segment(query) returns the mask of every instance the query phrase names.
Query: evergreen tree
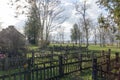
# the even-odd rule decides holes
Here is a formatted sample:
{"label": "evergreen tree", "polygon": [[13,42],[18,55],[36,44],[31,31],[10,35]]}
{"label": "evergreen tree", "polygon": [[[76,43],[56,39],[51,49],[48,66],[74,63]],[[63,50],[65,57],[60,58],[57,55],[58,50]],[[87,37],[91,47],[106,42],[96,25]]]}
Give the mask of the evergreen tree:
{"label": "evergreen tree", "polygon": [[25,34],[29,42],[30,43],[34,45],[38,45],[39,33],[39,28],[40,30],[38,23],[38,17],[36,16],[37,14],[36,9],[37,8],[33,7],[31,9],[30,15],[26,23],[25,28]]}
{"label": "evergreen tree", "polygon": [[71,30],[71,40],[74,41],[75,41],[76,45],[78,40],[79,40],[80,32],[80,31],[77,24],[74,24],[72,29]]}

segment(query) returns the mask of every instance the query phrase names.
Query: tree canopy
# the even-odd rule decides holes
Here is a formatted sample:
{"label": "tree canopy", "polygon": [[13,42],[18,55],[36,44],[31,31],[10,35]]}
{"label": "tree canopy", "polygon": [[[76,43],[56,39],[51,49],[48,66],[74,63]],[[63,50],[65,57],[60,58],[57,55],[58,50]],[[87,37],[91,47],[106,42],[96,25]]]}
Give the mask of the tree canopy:
{"label": "tree canopy", "polygon": [[74,40],[77,45],[77,40],[79,40],[80,32],[80,31],[77,24],[76,23],[72,26],[74,27],[71,29],[71,39],[73,42]]}
{"label": "tree canopy", "polygon": [[[16,9],[17,13],[21,12],[19,10],[19,9],[21,10],[22,8],[24,13],[25,11],[23,10],[27,8],[26,13],[28,14],[24,14],[28,16],[28,20],[27,24],[29,24],[29,26],[33,27],[31,31],[32,31],[33,34],[34,32],[39,39],[37,39],[35,38],[35,35],[31,36],[32,38],[36,39],[35,41],[34,39],[34,42],[38,40],[41,40],[39,41],[41,48],[44,44],[45,41],[45,43],[49,42],[50,33],[55,30],[66,20],[66,15],[65,17],[63,13],[65,9],[62,7],[61,2],[60,0],[15,0],[17,1],[11,0],[11,3],[13,3],[12,7],[13,6],[16,4],[17,4]],[[19,3],[23,2],[27,4],[29,5],[27,6],[26,6]],[[36,29],[37,29],[39,30],[36,31]],[[28,29],[30,29],[29,27]],[[39,35],[38,33],[39,31]],[[35,33],[34,31],[35,30]]]}
{"label": "tree canopy", "polygon": [[105,8],[110,14],[109,15],[118,26],[120,27],[120,1],[118,0],[98,0],[97,3],[101,6]]}

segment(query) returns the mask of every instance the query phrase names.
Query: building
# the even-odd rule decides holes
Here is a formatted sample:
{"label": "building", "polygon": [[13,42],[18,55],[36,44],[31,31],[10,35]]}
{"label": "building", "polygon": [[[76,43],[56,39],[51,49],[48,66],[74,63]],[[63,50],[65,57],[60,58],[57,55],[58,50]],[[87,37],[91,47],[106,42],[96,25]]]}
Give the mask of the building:
{"label": "building", "polygon": [[25,46],[26,39],[25,41],[25,36],[18,31],[17,32],[17,28],[16,30],[14,26],[8,26],[8,28],[4,29],[0,32],[0,49],[2,50],[6,50],[11,53],[14,53],[12,54],[19,52],[17,51]]}

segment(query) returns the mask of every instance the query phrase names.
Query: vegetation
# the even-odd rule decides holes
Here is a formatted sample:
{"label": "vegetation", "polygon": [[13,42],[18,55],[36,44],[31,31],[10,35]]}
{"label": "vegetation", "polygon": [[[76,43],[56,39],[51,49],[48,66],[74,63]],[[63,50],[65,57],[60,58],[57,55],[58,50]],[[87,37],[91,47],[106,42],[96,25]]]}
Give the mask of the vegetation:
{"label": "vegetation", "polygon": [[99,26],[101,30],[101,46],[105,46],[105,45],[106,39],[105,41],[106,37],[106,32],[108,28],[108,24],[107,24],[105,19],[103,15],[102,17],[102,13],[98,19],[99,25]]}
{"label": "vegetation", "polygon": [[[24,48],[27,41],[29,45],[27,46],[28,50],[40,50],[42,55],[47,55],[43,52],[49,47],[51,50],[51,52],[49,51],[47,52],[53,54],[52,52],[54,43],[57,46],[64,46],[59,49],[59,53],[56,52],[57,55],[61,54],[67,51],[68,44],[72,49],[75,45],[74,51],[70,50],[69,53],[80,51],[79,49],[85,48],[86,52],[81,52],[82,54],[89,53],[93,53],[94,51],[99,52],[103,50],[108,51],[106,50],[111,49],[113,54],[116,52],[120,52],[120,0],[97,0],[97,3],[104,11],[100,13],[100,14],[97,18],[93,20],[91,19],[89,14],[90,8],[89,2],[86,1],[88,0],[81,1],[77,0],[75,3],[74,0],[68,0],[66,1],[71,1],[71,3],[65,4],[66,0],[10,0],[9,3],[11,7],[16,9],[15,10],[16,18],[22,15],[26,16],[24,28],[24,32],[25,36],[20,33],[12,26],[6,29],[3,29],[0,33],[0,48],[4,50],[8,50],[8,51],[11,55],[8,54],[8,56],[14,55],[16,57],[19,52]],[[70,23],[63,24],[66,20],[67,18],[68,20],[68,14],[66,10],[70,10],[68,9],[70,8],[66,7],[67,5],[72,6],[73,10],[72,14],[69,18],[72,16],[76,19],[72,25]],[[77,73],[70,78],[68,79],[72,80],[77,76],[75,75],[80,76],[78,75],[84,76],[84,79],[88,79],[86,78],[92,79],[91,75],[89,72],[92,70],[88,70],[88,71]],[[69,26],[69,24],[72,26],[70,33],[68,33],[72,35],[68,36],[72,39],[67,39],[68,35],[63,25],[67,25],[67,29]],[[24,59],[29,58],[33,56],[32,54],[28,54],[25,52],[23,53],[26,53],[28,57]],[[44,59],[39,59],[39,61],[36,60],[35,63],[40,62]],[[71,56],[75,57],[79,55],[73,54]],[[45,61],[50,61],[51,57],[50,59],[45,59]],[[60,50],[65,47],[64,51]],[[83,79],[83,76],[78,78]],[[91,16],[95,18],[95,15]],[[56,44],[58,43],[64,43],[62,44]],[[7,63],[7,57],[5,59]],[[86,64],[84,66],[88,65],[90,64]],[[56,35],[58,36],[56,38],[55,34]],[[75,17],[73,16],[77,16],[77,18]],[[80,42],[79,43],[79,44],[76,43]],[[71,67],[70,70],[72,66],[68,66]]]}
{"label": "vegetation", "polygon": [[[117,38],[114,37],[115,40],[116,38],[118,42],[118,48],[120,45],[120,39],[119,41],[120,37],[119,39],[120,35],[119,37],[120,27],[120,11],[119,4],[120,6],[119,0],[98,0],[97,2],[99,6],[105,9],[106,9],[106,10],[108,13],[107,17],[108,17],[110,21],[109,20],[109,25],[106,26],[110,28],[111,23],[112,25],[113,32],[116,32],[116,35],[115,33],[116,37]],[[115,29],[116,26],[117,29]],[[107,20],[108,22],[108,19]],[[112,40],[113,42],[113,39]]]}
{"label": "vegetation", "polygon": [[[66,20],[68,16],[64,14],[65,8],[61,6],[63,5],[60,0],[36,0],[32,1],[32,0],[27,1],[25,0],[25,3],[24,4],[26,5],[16,4],[24,1],[16,0],[11,0],[11,5],[12,7],[16,6],[16,13],[18,17],[21,14],[26,14],[24,15],[28,16],[27,21],[25,26],[25,30],[24,30],[29,43],[34,44],[35,44],[45,47],[51,42],[51,38],[55,37],[56,34],[55,34],[51,36],[51,32],[55,32],[56,29],[61,29],[60,28],[62,23]],[[77,24],[79,31],[80,32],[75,35],[79,35],[76,41],[74,42],[79,41],[79,45],[85,42],[87,48],[89,45],[89,39],[93,36],[95,40],[94,41],[96,45],[96,42],[99,42],[101,47],[104,46],[109,43],[112,45],[115,43],[117,43],[119,48],[120,41],[119,38],[119,2],[116,0],[117,1],[111,0],[112,1],[102,0],[98,0],[97,2],[100,7],[101,5],[103,9],[108,9],[104,11],[109,13],[109,14],[105,16],[104,15],[104,13],[100,13],[103,14],[103,15],[99,15],[97,23],[90,19],[88,12],[90,8],[89,2],[88,4],[86,0],[82,2],[80,2],[78,1],[74,3],[75,9],[77,16],[79,16],[79,19],[77,19]],[[58,37],[59,37],[62,39],[63,39],[63,34],[61,35],[62,31]],[[63,41],[65,40],[58,40],[60,38],[57,38],[56,42]],[[89,34],[94,34],[94,36],[92,35]],[[20,10],[18,9],[22,9],[22,11]],[[73,34],[72,32],[71,30],[71,34]],[[72,38],[71,38],[72,40],[74,39]],[[59,31],[61,30],[57,30]],[[95,31],[95,35],[94,33]]]}
{"label": "vegetation", "polygon": [[[27,8],[27,10],[28,8],[27,13],[29,13],[24,15],[28,16],[28,22],[27,20],[25,31],[27,32],[24,32],[28,35],[26,35],[28,39],[31,42],[29,43],[38,44],[39,42],[40,47],[43,47],[49,44],[50,38],[50,33],[57,29],[57,27],[58,29],[60,25],[67,19],[65,15],[64,17],[63,11],[64,13],[64,8],[62,7],[61,2],[60,0],[29,0],[27,1],[25,0],[25,3],[29,4],[28,6],[24,5],[24,6],[21,4],[17,4],[19,2],[19,3],[23,1],[18,0],[14,1],[15,0],[11,0],[11,4],[12,2],[14,5],[11,6],[15,6],[16,3],[17,5],[16,8],[17,10],[15,10],[19,13],[21,12],[18,9]],[[22,12],[25,12],[23,9]],[[22,7],[19,7],[20,6]]]}
{"label": "vegetation", "polygon": [[73,27],[73,29],[71,29],[71,34],[72,32],[71,36],[71,40],[76,42],[74,43],[77,44],[77,41],[80,40],[80,31],[77,24],[74,24]]}
{"label": "vegetation", "polygon": [[[84,32],[85,36],[86,42],[86,47],[90,46],[89,45],[89,30],[91,25],[91,21],[87,14],[87,12],[89,8],[89,5],[85,2],[87,1],[83,1],[83,3],[78,2],[75,4],[75,8],[78,14],[78,15],[82,16],[80,18],[82,26],[83,26],[83,29],[82,29],[85,33]],[[80,27],[81,27],[81,26],[80,25]]]}
{"label": "vegetation", "polygon": [[120,11],[119,4],[120,6],[119,0],[98,0],[98,4],[101,6],[103,6],[106,10],[107,8],[107,10],[109,13],[109,17],[111,17],[115,23],[116,23],[119,28],[120,26],[120,21],[119,23],[120,19]]}
{"label": "vegetation", "polygon": [[98,45],[90,45],[89,47],[89,51],[90,50],[102,51],[103,50],[108,51],[108,49],[112,49],[111,50],[113,54],[116,52],[120,52],[120,49],[115,46],[111,46],[101,47]]}
{"label": "vegetation", "polygon": [[30,11],[30,15],[27,22],[26,23],[25,28],[25,32],[24,30],[26,37],[27,37],[30,44],[34,45],[38,45],[39,37],[39,33],[40,29],[38,23],[38,19],[36,9],[37,8],[33,6]]}

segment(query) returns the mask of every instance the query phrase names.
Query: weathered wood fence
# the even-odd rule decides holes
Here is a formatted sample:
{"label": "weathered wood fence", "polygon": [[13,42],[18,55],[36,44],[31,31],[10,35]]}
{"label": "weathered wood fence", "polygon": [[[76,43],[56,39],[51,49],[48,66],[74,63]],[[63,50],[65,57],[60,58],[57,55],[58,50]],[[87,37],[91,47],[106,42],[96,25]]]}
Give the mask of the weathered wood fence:
{"label": "weathered wood fence", "polygon": [[77,50],[87,51],[89,49],[87,47],[75,46],[74,45],[70,46],[66,45],[66,46],[59,45],[61,46],[55,45],[47,47],[47,51],[48,50],[60,51],[64,50],[63,51],[67,50],[65,51],[69,50],[73,51],[71,50],[76,50],[79,51]]}
{"label": "weathered wood fence", "polygon": [[[107,80],[108,79],[114,80],[115,79],[120,80],[119,76],[120,74],[119,70],[118,73],[114,71],[114,69],[117,70],[120,68],[119,63],[119,55],[117,52],[114,58],[113,56],[112,58],[111,54],[111,50],[107,51],[109,52],[102,51],[101,55],[100,53],[96,55],[94,54],[82,54],[78,52],[70,54],[67,52],[64,53],[66,54],[54,54],[53,50],[51,53],[52,54],[39,54],[39,52],[32,52],[32,57],[27,59],[23,59],[23,61],[20,59],[15,59],[15,57],[13,61],[11,61],[11,60],[7,58],[8,59],[3,59],[3,63],[1,60],[2,63],[6,65],[7,63],[12,64],[4,68],[4,66],[2,66],[3,71],[1,70],[0,74],[0,80],[60,80],[63,76],[79,71],[83,71],[88,69],[92,69],[92,76],[93,80],[98,80],[98,78],[103,78]],[[5,74],[1,74],[3,72],[7,72]],[[10,67],[13,66],[14,68]]]}
{"label": "weathered wood fence", "polygon": [[120,67],[120,63],[119,59],[120,61],[119,53],[114,53],[116,54],[111,56],[111,51],[109,48],[109,52],[108,50],[107,55],[103,50],[102,53],[101,57],[97,58],[97,57],[93,59],[93,68],[92,66],[93,70],[93,80],[103,79],[106,80],[120,80],[120,69],[119,71]]}
{"label": "weathered wood fence", "polygon": [[[20,61],[21,59],[20,60],[18,59],[15,60],[15,59],[12,61],[7,59],[9,58],[3,60],[3,63],[4,64],[6,65],[6,63],[12,64],[12,65],[7,66],[7,68],[5,67],[4,69],[4,66],[2,67],[4,70],[0,72],[3,72],[7,70],[6,74],[1,74],[0,76],[0,80],[58,80],[64,76],[70,74],[74,72],[80,71],[91,68],[92,66],[92,61],[90,57],[88,58],[87,54],[85,55],[77,53],[74,53],[78,56],[77,57],[72,54],[61,54],[63,55],[59,54],[59,55],[53,53],[51,54],[42,54],[42,55],[37,53],[32,52],[32,57],[27,59],[27,60]],[[21,65],[19,67],[19,63],[23,65]],[[4,60],[8,60],[6,62]],[[36,54],[38,55],[36,56],[35,56]],[[18,63],[15,62],[17,61]],[[14,68],[11,67],[13,66]],[[20,63],[21,62],[23,63]],[[90,64],[87,64],[88,63]]]}

